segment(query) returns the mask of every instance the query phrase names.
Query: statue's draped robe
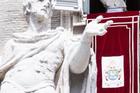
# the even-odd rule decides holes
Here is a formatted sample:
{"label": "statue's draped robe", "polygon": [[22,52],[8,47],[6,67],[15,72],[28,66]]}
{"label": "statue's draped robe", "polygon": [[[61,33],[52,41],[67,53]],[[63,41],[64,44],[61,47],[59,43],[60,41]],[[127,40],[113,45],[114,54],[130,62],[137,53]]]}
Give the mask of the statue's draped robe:
{"label": "statue's draped robe", "polygon": [[[55,40],[61,37],[62,35],[64,40],[61,42],[64,42],[64,46],[65,54],[64,52],[65,57],[64,55],[64,60],[61,66],[57,72],[55,80],[56,88],[57,93],[70,93],[70,76],[69,63],[71,62],[68,62],[68,58],[69,58],[68,52],[73,51],[74,47],[72,46],[73,42],[72,42],[70,37],[69,34],[65,33],[61,31],[58,31],[62,29],[57,29],[57,31],[53,32],[53,31],[49,33],[46,33],[38,35],[35,37],[26,37],[25,35],[25,37],[19,34],[15,34],[14,36],[14,40],[17,42],[22,42],[26,43],[35,42],[37,41],[51,38],[47,43],[40,45],[37,46],[34,50],[29,52],[24,55],[23,56],[21,60],[28,57],[35,55],[35,54],[40,52],[42,51],[50,44]],[[81,91],[81,93],[96,93],[96,72],[97,74],[96,67],[96,63],[95,56],[92,51],[91,56],[91,60],[90,60],[86,75],[85,73],[84,81],[82,86],[82,90],[78,90]],[[27,91],[28,93],[28,90]]]}
{"label": "statue's draped robe", "polygon": [[[77,90],[81,92],[78,93],[96,93],[96,88],[97,90],[96,85],[96,78],[97,74],[96,63],[94,55],[91,55],[91,61],[89,65],[88,66],[87,73],[83,73],[85,74],[84,77],[85,75],[84,80],[82,86],[82,90],[78,90],[80,89]],[[59,78],[57,82],[57,88],[56,86],[57,93],[71,93],[70,90],[70,78],[69,63],[67,62],[67,58],[65,58],[65,59],[59,72],[59,77],[56,78]],[[65,56],[67,57],[69,56]]]}

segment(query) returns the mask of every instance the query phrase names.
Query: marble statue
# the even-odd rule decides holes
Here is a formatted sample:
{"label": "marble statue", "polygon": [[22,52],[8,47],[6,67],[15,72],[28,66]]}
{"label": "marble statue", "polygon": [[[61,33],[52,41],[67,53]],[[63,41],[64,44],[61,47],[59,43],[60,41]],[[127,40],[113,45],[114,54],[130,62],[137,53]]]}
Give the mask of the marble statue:
{"label": "marble statue", "polygon": [[[65,29],[61,27],[57,27],[57,28],[53,30],[48,27],[50,24],[49,19],[51,18],[54,5],[54,0],[26,0],[23,10],[27,20],[28,24],[28,28],[26,32],[18,33],[13,34],[13,38],[6,43],[5,48],[5,52],[2,58],[0,65],[0,78],[3,74],[2,73],[6,72],[4,76],[3,82],[2,80],[1,85],[0,93],[70,93],[69,75],[69,71],[78,74],[84,72],[90,64],[90,59],[96,60],[92,57],[91,59],[92,54],[94,57],[94,53],[91,53],[90,45],[92,36],[96,35],[100,35],[100,36],[104,35],[107,31],[106,30],[109,25],[113,23],[111,20],[104,23],[99,23],[103,18],[101,15],[87,25],[82,35],[78,41],[73,41],[72,37]],[[95,93],[95,91],[89,90],[91,86],[93,75],[94,77],[94,68],[91,68],[93,66],[89,66],[92,71],[91,70],[90,75],[87,76],[87,80],[92,80],[87,82],[87,83],[81,91],[81,93]]]}
{"label": "marble statue", "polygon": [[127,8],[125,1],[123,0],[100,0],[107,9],[108,14],[110,12],[121,12],[126,11],[126,6]]}

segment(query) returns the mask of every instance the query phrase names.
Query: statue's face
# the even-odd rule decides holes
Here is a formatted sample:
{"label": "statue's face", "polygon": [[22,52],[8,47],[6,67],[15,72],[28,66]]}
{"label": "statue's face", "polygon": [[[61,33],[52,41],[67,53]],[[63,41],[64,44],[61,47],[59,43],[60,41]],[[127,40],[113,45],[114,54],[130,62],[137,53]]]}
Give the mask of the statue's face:
{"label": "statue's face", "polygon": [[51,17],[52,15],[52,6],[50,2],[48,1],[50,0],[32,0],[31,3],[31,13],[37,17],[37,20],[42,21]]}

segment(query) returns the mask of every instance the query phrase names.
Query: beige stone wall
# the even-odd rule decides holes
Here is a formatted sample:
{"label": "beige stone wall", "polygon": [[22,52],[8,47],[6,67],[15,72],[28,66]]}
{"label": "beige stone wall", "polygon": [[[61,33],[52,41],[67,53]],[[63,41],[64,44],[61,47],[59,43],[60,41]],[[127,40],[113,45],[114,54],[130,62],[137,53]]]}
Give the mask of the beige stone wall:
{"label": "beige stone wall", "polygon": [[3,47],[6,41],[10,38],[11,38],[12,33],[17,32],[25,31],[27,25],[26,24],[22,11],[22,0],[0,0],[0,54],[2,53]]}

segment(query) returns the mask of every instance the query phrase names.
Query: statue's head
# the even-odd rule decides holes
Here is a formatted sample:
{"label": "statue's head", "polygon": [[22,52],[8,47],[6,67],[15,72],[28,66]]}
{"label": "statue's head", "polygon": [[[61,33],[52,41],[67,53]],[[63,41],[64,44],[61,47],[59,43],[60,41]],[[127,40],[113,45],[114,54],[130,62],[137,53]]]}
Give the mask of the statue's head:
{"label": "statue's head", "polygon": [[29,18],[31,15],[36,17],[37,18],[39,19],[37,20],[42,20],[50,18],[52,15],[52,9],[54,4],[54,0],[24,0],[23,5],[23,10],[25,17],[26,15],[27,23],[29,20]]}

